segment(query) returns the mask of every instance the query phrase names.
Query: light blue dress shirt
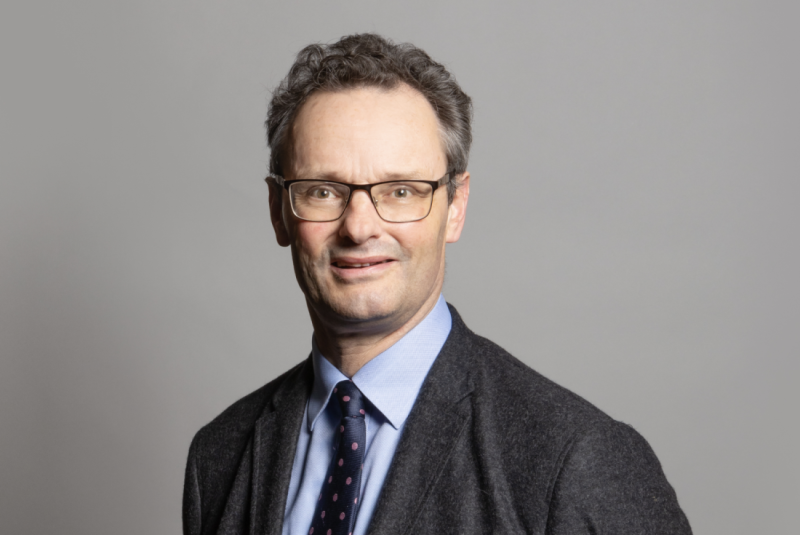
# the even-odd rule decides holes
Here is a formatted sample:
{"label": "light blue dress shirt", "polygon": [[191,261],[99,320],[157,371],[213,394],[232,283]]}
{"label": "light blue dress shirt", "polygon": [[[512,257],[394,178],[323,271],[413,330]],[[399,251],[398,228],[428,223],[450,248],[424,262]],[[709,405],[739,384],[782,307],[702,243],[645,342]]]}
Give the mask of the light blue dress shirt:
{"label": "light blue dress shirt", "polygon": [[[353,535],[365,535],[405,423],[425,378],[451,330],[452,319],[444,298],[441,294],[434,309],[415,327],[394,345],[364,365],[351,379],[366,398],[366,447],[358,510]],[[315,377],[311,396],[306,407],[293,465],[283,525],[283,535],[307,535],[327,471],[336,449],[336,431],[342,414],[337,403],[329,403],[335,384],[348,378],[322,356],[312,338],[312,357]]]}

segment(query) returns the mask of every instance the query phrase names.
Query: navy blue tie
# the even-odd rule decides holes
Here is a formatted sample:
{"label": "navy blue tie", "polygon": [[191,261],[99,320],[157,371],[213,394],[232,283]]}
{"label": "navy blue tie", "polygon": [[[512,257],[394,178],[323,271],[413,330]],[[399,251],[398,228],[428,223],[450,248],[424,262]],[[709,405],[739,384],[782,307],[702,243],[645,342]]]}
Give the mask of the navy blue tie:
{"label": "navy blue tie", "polygon": [[337,431],[338,447],[327,473],[318,501],[314,517],[309,531],[309,535],[350,535],[353,530],[360,489],[360,483],[366,439],[365,407],[362,394],[352,382],[348,380],[337,383],[332,397],[337,399],[341,408],[342,419]]}

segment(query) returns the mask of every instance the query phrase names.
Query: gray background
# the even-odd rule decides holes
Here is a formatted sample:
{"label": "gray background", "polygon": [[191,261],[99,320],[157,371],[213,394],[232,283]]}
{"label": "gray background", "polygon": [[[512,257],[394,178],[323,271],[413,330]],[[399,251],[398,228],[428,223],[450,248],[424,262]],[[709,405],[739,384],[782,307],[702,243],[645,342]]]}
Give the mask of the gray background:
{"label": "gray background", "polygon": [[262,124],[269,95],[303,45],[359,31],[374,31],[421,46],[450,67],[476,104],[472,194],[464,238],[450,248],[446,294],[473,329],[499,343],[530,365],[641,431],[653,445],[697,534],[795,533],[800,494],[798,365],[800,304],[798,49],[797,2],[531,2],[227,1],[83,1],[4,2],[0,11],[0,147],[0,515],[3,534],[146,534],[179,533],[183,464],[192,433],[231,403],[300,360],[309,351],[311,330],[287,251],[275,245],[267,213],[266,152]]}

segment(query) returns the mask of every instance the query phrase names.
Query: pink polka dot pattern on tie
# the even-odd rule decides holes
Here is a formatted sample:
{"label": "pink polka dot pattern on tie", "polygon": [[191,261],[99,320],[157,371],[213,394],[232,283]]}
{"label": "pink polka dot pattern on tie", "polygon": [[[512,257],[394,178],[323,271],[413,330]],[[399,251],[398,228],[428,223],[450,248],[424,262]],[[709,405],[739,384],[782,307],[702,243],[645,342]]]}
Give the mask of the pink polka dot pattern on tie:
{"label": "pink polka dot pattern on tie", "polygon": [[337,410],[336,401],[341,415],[341,421],[335,434],[333,449],[335,453],[331,459],[328,473],[316,506],[316,511],[311,523],[309,534],[347,535],[352,533],[356,519],[366,441],[365,399],[354,383],[348,380],[339,382],[334,389],[331,398],[330,410]]}

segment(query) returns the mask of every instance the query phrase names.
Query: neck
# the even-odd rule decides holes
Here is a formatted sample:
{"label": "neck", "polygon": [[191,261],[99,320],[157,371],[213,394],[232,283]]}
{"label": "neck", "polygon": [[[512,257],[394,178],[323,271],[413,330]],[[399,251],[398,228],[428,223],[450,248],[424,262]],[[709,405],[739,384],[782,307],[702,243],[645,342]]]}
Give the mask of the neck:
{"label": "neck", "polygon": [[382,320],[378,326],[366,321],[356,329],[351,323],[346,330],[324,320],[309,306],[315,341],[321,353],[346,376],[351,378],[368,362],[391,347],[423,320],[434,308],[441,292],[434,292],[412,316],[387,322]]}

